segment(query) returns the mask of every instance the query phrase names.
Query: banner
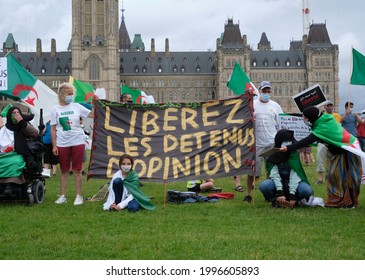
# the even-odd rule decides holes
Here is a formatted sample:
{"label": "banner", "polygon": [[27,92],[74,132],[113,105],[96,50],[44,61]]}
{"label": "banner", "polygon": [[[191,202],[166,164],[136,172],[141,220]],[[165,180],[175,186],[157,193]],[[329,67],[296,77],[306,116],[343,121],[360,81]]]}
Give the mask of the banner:
{"label": "banner", "polygon": [[125,153],[131,155],[135,159],[134,169],[139,173],[140,179],[158,182],[167,181],[185,181],[203,178],[232,176],[252,173],[252,166],[255,155],[255,143],[252,113],[252,95],[242,95],[236,98],[212,102],[179,104],[179,103],[129,105],[100,99],[95,105],[95,112],[92,148],[88,174],[88,178],[112,178],[113,174],[119,170],[118,165],[119,157]]}
{"label": "banner", "polygon": [[298,141],[308,136],[310,133],[309,127],[304,123],[304,119],[302,115],[303,114],[299,114],[291,113],[293,114],[286,113],[282,113],[284,114],[279,114],[280,128],[285,129],[283,128],[294,131],[294,138]]}

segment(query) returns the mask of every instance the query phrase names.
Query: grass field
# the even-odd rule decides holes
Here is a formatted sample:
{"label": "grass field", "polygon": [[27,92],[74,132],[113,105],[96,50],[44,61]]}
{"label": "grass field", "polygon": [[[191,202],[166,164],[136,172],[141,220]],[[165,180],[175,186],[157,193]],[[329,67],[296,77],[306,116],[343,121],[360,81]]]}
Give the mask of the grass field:
{"label": "grass field", "polygon": [[[235,192],[234,200],[222,200],[214,203],[204,202],[180,205],[170,204],[164,205],[164,185],[144,181],[143,191],[148,195],[153,197],[152,201],[158,206],[155,211],[140,211],[136,213],[102,211],[102,202],[89,202],[77,207],[72,204],[75,196],[73,181],[69,180],[68,193],[68,203],[63,205],[54,205],[59,190],[59,175],[46,180],[46,195],[44,203],[29,208],[21,203],[7,202],[0,202],[0,260],[51,260],[55,259],[68,260],[189,260],[335,260],[339,259],[356,260],[365,260],[365,197],[363,185],[361,190],[359,207],[355,209],[330,209],[318,207],[314,208],[276,209],[266,202],[259,190],[255,190],[253,204],[241,203],[245,193],[238,193],[233,190],[233,178],[215,178],[217,186],[222,187],[224,192]],[[315,195],[325,199],[325,184],[313,185],[316,180],[315,163],[304,167],[315,191]],[[84,180],[84,197],[91,197],[108,180]],[[166,189],[185,190],[185,182],[170,182]]]}

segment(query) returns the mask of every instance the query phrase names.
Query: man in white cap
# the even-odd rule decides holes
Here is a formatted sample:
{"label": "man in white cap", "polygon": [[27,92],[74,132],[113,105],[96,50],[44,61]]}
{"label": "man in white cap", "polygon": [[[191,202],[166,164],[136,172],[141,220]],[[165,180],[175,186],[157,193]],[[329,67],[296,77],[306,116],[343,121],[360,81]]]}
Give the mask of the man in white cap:
{"label": "man in white cap", "polygon": [[[249,175],[247,177],[247,194],[242,201],[250,203],[252,200],[251,192],[254,184],[254,179],[258,180],[261,174],[262,166],[264,158],[260,156],[263,152],[274,146],[275,135],[279,129],[279,114],[283,112],[281,106],[277,102],[270,100],[272,87],[270,81],[262,81],[259,87],[260,95],[258,99],[254,100],[255,133],[256,149],[255,170],[255,174]],[[239,187],[241,187],[240,182],[240,176],[236,176],[236,190],[240,191]]]}

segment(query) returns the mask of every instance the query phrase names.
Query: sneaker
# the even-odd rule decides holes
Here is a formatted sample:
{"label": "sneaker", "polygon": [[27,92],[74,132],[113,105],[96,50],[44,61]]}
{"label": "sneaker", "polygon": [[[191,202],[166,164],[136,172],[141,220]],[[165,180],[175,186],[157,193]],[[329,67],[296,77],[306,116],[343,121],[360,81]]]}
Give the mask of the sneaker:
{"label": "sneaker", "polygon": [[65,195],[60,195],[59,197],[55,202],[55,204],[60,204],[67,203],[67,199]]}
{"label": "sneaker", "polygon": [[45,167],[42,171],[41,175],[44,177],[48,177],[49,179],[50,175],[50,169],[45,169]]}
{"label": "sneaker", "polygon": [[84,204],[83,203],[83,197],[79,195],[77,195],[75,199],[74,204],[75,206],[80,205]]}
{"label": "sneaker", "polygon": [[253,198],[249,195],[246,195],[243,200],[243,202],[251,203],[252,199]]}

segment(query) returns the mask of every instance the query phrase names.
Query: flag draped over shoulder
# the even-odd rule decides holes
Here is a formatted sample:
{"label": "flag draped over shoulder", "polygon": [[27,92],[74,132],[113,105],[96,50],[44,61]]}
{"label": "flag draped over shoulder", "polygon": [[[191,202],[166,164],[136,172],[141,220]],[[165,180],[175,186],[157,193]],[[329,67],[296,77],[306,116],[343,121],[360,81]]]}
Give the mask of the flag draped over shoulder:
{"label": "flag draped over shoulder", "polygon": [[123,85],[121,87],[121,94],[130,94],[132,98],[134,104],[144,104],[155,103],[153,96],[149,95],[147,95],[144,91],[130,88],[130,87]]}
{"label": "flag draped over shoulder", "polygon": [[73,85],[75,87],[76,91],[74,102],[78,103],[91,102],[94,94],[94,89],[92,85],[81,81],[73,78],[75,77],[71,76],[70,75],[69,83]]}
{"label": "flag draped over shoulder", "polygon": [[333,145],[339,147],[355,154],[365,159],[365,153],[361,150],[358,139],[354,136],[346,131],[333,117],[331,114],[324,114],[314,123],[311,132],[316,136],[324,141]]}
{"label": "flag draped over shoulder", "polygon": [[43,109],[43,116],[47,119],[50,115],[51,110],[53,106],[58,104],[57,94],[23,67],[10,53],[7,57],[1,58],[0,67],[0,71],[2,72],[0,86],[0,95],[4,96],[12,100],[20,102],[30,108],[33,114],[39,119],[40,109]]}
{"label": "flag draped over shoulder", "polygon": [[257,94],[258,94],[258,90],[257,89],[247,76],[237,61],[236,63],[231,76],[228,82],[227,83],[228,88],[232,90],[236,95],[240,95],[245,93],[247,91],[253,90]]}
{"label": "flag draped over shoulder", "polygon": [[350,84],[357,85],[365,85],[365,56],[353,48],[352,50],[353,60],[353,65],[351,79]]}

